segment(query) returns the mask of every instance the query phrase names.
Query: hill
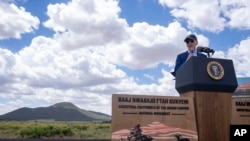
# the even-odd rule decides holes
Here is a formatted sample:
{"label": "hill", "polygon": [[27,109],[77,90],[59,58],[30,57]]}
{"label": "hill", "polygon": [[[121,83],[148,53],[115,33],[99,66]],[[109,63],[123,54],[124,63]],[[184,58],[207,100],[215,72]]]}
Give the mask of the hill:
{"label": "hill", "polygon": [[64,121],[106,121],[111,120],[111,116],[106,114],[97,112],[89,111],[82,109],[79,108],[73,104],[68,102],[61,102],[48,107],[44,107],[32,108],[24,107],[5,114],[0,116],[0,120],[17,121],[39,120],[45,120]]}

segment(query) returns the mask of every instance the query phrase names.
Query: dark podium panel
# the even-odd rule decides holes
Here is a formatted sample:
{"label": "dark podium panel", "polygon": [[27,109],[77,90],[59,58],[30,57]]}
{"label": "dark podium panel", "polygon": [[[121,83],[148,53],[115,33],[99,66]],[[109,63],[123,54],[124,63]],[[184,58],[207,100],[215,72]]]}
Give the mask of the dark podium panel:
{"label": "dark podium panel", "polygon": [[[195,57],[191,57],[176,73],[176,82],[175,87],[177,91],[181,94],[185,92],[192,91],[199,91],[218,92],[234,92],[238,85],[232,60],[221,59],[211,58]],[[212,77],[211,76],[211,72],[214,72],[207,66],[212,63],[210,62],[215,62],[219,64],[222,68],[223,69],[219,69],[219,73],[223,73],[221,78],[220,79],[216,79]]]}
{"label": "dark podium panel", "polygon": [[238,86],[236,78],[232,60],[210,58],[196,57],[191,57],[176,73],[176,89],[180,94],[181,97],[193,97],[196,116],[196,120],[198,133],[198,141],[229,141],[229,126],[231,122],[232,102],[232,94]]}

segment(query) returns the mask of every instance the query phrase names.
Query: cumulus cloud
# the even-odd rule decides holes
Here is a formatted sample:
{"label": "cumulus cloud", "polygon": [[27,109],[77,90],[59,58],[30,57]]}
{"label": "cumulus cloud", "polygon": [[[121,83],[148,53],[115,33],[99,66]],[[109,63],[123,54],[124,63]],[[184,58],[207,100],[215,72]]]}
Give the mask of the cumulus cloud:
{"label": "cumulus cloud", "polygon": [[214,32],[219,32],[223,30],[225,25],[225,18],[219,16],[221,15],[219,4],[217,0],[213,0],[209,1],[209,3],[205,0],[159,0],[160,5],[166,6],[172,8],[171,13],[172,15],[178,19],[183,19],[187,21],[188,25],[191,29],[193,28],[197,28],[202,30]]}
{"label": "cumulus cloud", "polygon": [[181,21],[186,21],[190,29],[196,28],[207,31],[214,32],[221,32],[226,27],[246,29],[250,29],[250,21],[249,17],[250,9],[250,5],[249,1],[243,0],[210,0],[208,5],[208,1],[204,0],[159,0],[159,3],[163,6],[165,6],[171,8],[171,14],[175,17]]}
{"label": "cumulus cloud", "polygon": [[34,30],[38,29],[39,24],[40,22],[38,18],[34,16],[33,16],[28,12],[24,10],[26,9],[22,7],[18,7],[12,3],[10,3],[7,1],[0,1],[0,13],[1,17],[0,24],[0,39],[17,38],[21,38],[21,34],[33,32]]}
{"label": "cumulus cloud", "polygon": [[227,57],[227,58],[232,59],[238,76],[245,77],[250,76],[249,68],[250,64],[250,55],[249,57],[250,51],[249,47],[250,45],[250,38],[246,38],[248,39],[243,40],[238,44],[228,50]]}
{"label": "cumulus cloud", "polygon": [[[166,27],[158,25],[154,26],[144,22],[142,23],[136,23],[131,27],[127,27],[128,32],[130,36],[130,38],[119,45],[116,45],[107,49],[109,55],[114,58],[112,62],[121,65],[126,66],[130,68],[137,69],[150,68],[154,67],[161,62],[171,66],[175,60],[176,54],[185,50],[186,50],[186,46],[183,40],[190,32],[183,28],[179,22],[172,22]],[[197,34],[200,44],[207,45],[208,43],[208,39],[202,35]]]}
{"label": "cumulus cloud", "polygon": [[227,24],[228,24],[229,27],[233,28],[246,29],[250,29],[250,21],[249,17],[250,9],[250,2],[245,0],[221,0],[220,2],[224,16],[228,18],[229,19]]}
{"label": "cumulus cloud", "polygon": [[[15,78],[11,76],[13,76],[13,73],[9,70],[12,70],[15,65],[16,65],[16,61],[13,53],[8,50],[4,49],[1,49],[0,47],[0,86],[1,84],[4,88],[5,85],[8,85],[15,81]],[[10,91],[7,89],[0,89],[0,91]]]}
{"label": "cumulus cloud", "polygon": [[83,1],[79,0],[75,0],[65,4],[61,4],[49,5],[48,8],[47,14],[49,17],[48,21],[44,22],[44,26],[52,29],[58,33],[63,33],[64,38],[60,38],[61,34],[58,35],[59,40],[65,47],[69,49],[73,49],[90,45],[100,45],[105,44],[109,42],[121,42],[127,35],[124,27],[128,26],[124,19],[120,19],[118,16],[120,9],[117,5],[118,5],[118,1],[111,1],[85,0]]}

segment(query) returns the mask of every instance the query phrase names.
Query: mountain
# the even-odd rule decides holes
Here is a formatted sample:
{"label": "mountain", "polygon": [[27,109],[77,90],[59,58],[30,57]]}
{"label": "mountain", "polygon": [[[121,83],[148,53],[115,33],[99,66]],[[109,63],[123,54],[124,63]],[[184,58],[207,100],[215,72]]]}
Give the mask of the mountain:
{"label": "mountain", "polygon": [[13,120],[18,121],[37,120],[46,120],[65,121],[106,121],[111,120],[111,116],[106,114],[97,112],[89,111],[82,109],[79,108],[73,104],[68,102],[61,102],[48,107],[29,108],[25,107],[15,110],[6,114],[0,116],[0,120]]}

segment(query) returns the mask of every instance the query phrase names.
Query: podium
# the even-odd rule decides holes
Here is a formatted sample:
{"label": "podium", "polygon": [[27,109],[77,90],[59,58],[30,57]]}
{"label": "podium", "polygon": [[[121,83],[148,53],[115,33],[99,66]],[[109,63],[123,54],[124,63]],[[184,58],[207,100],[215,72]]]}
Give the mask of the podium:
{"label": "podium", "polygon": [[230,127],[232,108],[232,93],[234,92],[238,85],[232,60],[211,58],[195,57],[191,57],[176,73],[176,81],[175,88],[179,93],[181,97],[194,97],[194,102],[196,121],[199,141],[229,141],[230,133]]}

